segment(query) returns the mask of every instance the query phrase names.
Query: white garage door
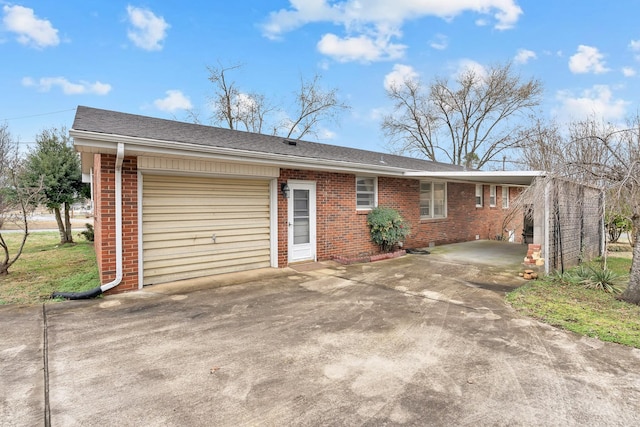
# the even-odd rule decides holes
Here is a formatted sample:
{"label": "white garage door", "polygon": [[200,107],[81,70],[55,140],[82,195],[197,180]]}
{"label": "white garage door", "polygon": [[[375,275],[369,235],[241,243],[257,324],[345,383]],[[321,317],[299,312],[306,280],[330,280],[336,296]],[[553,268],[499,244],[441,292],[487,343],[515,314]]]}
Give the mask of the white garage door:
{"label": "white garage door", "polygon": [[270,266],[269,180],[230,179],[147,175],[143,177],[142,227],[143,241],[144,285],[155,284],[185,279],[266,267]]}

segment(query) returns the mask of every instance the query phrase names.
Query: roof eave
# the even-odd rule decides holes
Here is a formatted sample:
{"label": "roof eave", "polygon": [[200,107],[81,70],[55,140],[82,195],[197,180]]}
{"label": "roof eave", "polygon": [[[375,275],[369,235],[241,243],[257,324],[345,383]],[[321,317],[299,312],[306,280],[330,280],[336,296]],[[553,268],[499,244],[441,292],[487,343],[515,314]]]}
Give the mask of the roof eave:
{"label": "roof eave", "polygon": [[118,142],[125,143],[125,154],[130,155],[152,155],[183,157],[195,157],[234,162],[258,164],[296,169],[308,169],[324,171],[345,172],[403,177],[407,170],[403,168],[384,166],[376,166],[348,161],[339,161],[244,150],[232,148],[216,147],[181,142],[167,141],[71,129],[69,133],[74,139],[74,146],[78,152],[114,154]]}
{"label": "roof eave", "polygon": [[447,179],[449,181],[493,185],[529,186],[536,178],[546,176],[545,171],[462,171],[456,172],[454,171],[448,172],[412,171],[408,171],[403,174],[407,177],[422,178]]}

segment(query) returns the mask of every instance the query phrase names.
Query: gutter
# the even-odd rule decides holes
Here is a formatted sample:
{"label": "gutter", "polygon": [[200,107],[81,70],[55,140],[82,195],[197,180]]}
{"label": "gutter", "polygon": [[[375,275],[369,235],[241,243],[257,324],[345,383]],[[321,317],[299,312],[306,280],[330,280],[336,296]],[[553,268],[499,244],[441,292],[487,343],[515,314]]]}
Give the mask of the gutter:
{"label": "gutter", "polygon": [[[71,129],[68,133],[74,137],[74,144],[76,151],[85,152],[92,152],[96,149],[101,152],[112,150],[113,142],[126,141],[129,154],[147,155],[162,154],[174,156],[182,156],[195,157],[201,160],[205,158],[245,163],[253,163],[279,167],[286,163],[286,167],[330,171],[361,173],[402,177],[406,171],[405,168],[357,163],[347,160],[332,160],[298,156],[291,154],[279,154],[264,152],[250,151],[241,149],[199,145],[191,143],[180,142],[180,149],[176,149],[176,142],[86,131]],[[85,151],[83,147],[89,148]]]}
{"label": "gutter", "polygon": [[124,143],[118,141],[115,168],[115,195],[116,235],[116,276],[113,281],[84,292],[55,292],[50,296],[54,298],[58,297],[72,300],[87,299],[96,297],[109,290],[119,285],[123,278],[122,235],[122,167],[124,156]]}

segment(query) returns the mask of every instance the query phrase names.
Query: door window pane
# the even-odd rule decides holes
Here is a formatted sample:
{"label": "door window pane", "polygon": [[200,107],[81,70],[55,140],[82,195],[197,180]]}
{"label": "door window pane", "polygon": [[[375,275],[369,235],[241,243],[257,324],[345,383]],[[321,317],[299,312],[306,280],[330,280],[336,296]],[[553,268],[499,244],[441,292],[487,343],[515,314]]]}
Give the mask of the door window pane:
{"label": "door window pane", "polygon": [[294,213],[293,211],[293,235],[294,244],[304,244],[310,242],[310,221],[309,198],[309,190],[303,190],[295,189],[293,192]]}

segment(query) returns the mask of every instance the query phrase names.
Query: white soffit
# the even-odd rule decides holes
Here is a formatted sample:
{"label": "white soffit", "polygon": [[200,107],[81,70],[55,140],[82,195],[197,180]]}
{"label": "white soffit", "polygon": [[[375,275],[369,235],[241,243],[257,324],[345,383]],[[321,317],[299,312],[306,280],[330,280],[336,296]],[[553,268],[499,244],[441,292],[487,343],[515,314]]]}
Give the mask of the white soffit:
{"label": "white soffit", "polygon": [[406,172],[404,175],[408,177],[441,179],[443,180],[483,184],[508,185],[517,186],[526,186],[530,185],[536,177],[541,177],[546,174],[541,171],[472,171],[450,172]]}

